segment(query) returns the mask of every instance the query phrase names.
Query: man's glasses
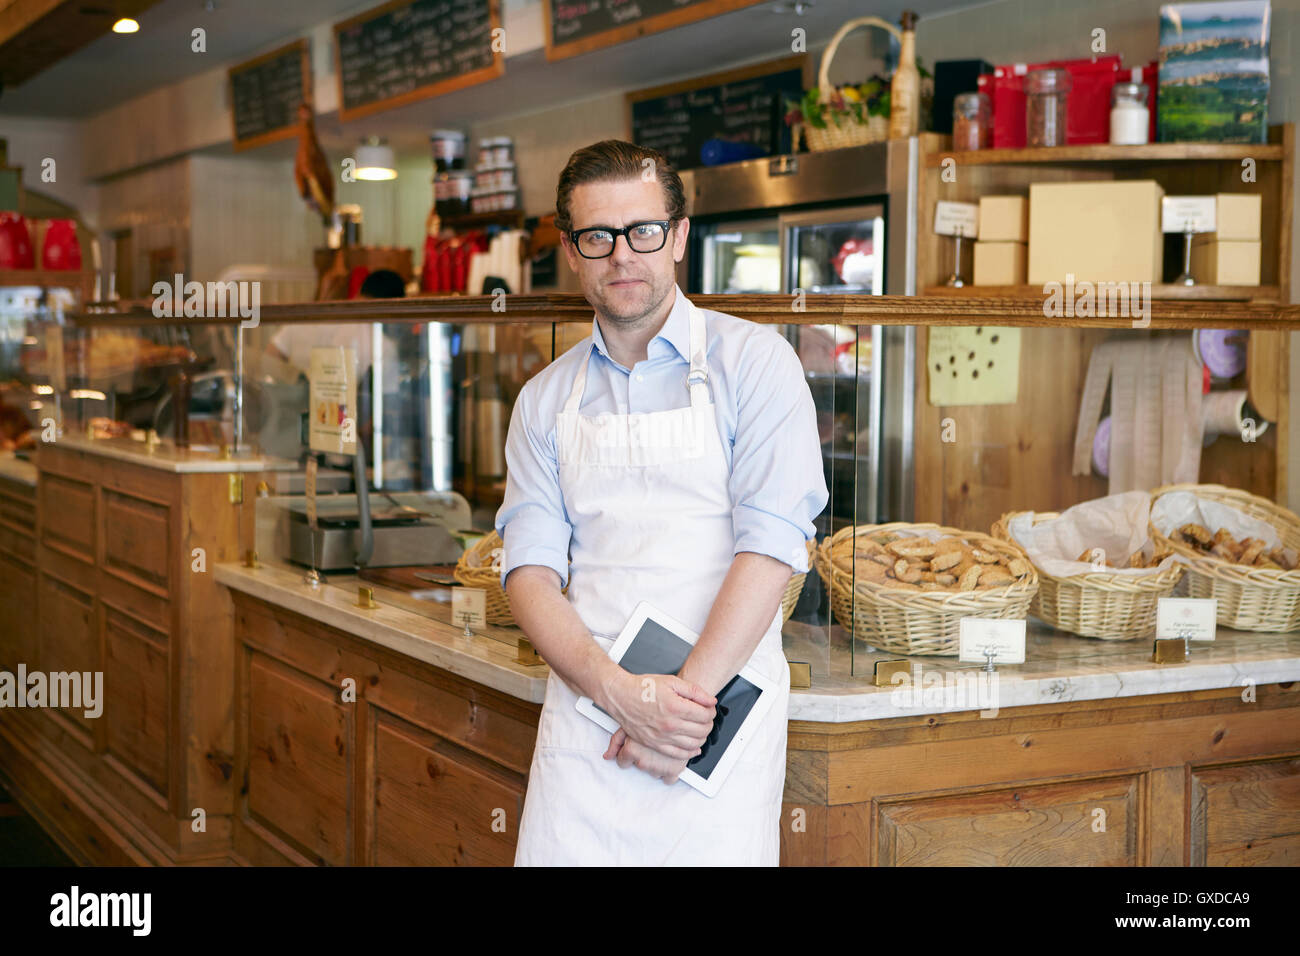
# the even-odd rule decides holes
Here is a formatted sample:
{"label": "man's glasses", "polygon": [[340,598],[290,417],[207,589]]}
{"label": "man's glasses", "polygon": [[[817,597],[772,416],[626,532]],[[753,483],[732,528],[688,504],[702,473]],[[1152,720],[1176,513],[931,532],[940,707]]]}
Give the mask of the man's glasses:
{"label": "man's glasses", "polygon": [[665,245],[669,228],[675,220],[667,220],[638,222],[619,229],[600,226],[571,231],[568,236],[582,256],[589,259],[603,258],[612,255],[618,236],[624,236],[630,248],[637,253],[651,253],[659,251]]}

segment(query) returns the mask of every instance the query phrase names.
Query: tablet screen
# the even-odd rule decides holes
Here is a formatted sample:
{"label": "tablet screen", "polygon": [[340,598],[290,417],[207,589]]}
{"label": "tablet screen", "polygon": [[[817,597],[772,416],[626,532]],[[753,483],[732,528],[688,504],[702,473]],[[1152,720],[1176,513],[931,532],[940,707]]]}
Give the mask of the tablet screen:
{"label": "tablet screen", "polygon": [[[738,674],[716,695],[718,699],[713,730],[702,747],[702,753],[691,759],[686,766],[707,780],[761,695],[762,690]],[[618,662],[624,669],[633,674],[676,674],[681,670],[693,646],[655,621],[647,618]]]}

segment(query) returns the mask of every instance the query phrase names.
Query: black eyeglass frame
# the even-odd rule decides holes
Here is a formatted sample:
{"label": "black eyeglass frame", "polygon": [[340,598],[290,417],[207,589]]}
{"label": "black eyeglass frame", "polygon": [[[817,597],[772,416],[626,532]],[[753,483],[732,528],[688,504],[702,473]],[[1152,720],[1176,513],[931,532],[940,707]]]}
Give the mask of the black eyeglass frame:
{"label": "black eyeglass frame", "polygon": [[[616,247],[619,236],[623,237],[631,250],[640,254],[652,254],[662,250],[666,244],[669,233],[679,220],[670,218],[666,220],[649,220],[636,222],[619,229],[603,226],[596,226],[570,231],[568,236],[573,246],[583,258],[594,260],[611,256]],[[663,230],[663,242],[653,250],[641,251],[632,246],[629,233],[632,229],[649,224],[660,225]],[[610,233],[613,237],[609,252],[599,256],[589,256],[580,248],[579,239],[583,234],[599,231]]]}

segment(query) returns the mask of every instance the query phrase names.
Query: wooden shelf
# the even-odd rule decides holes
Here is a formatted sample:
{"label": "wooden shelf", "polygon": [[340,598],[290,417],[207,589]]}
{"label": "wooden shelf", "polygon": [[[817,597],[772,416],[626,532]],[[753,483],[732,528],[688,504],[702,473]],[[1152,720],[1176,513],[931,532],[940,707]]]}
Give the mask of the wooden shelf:
{"label": "wooden shelf", "polygon": [[79,270],[11,269],[0,269],[0,287],[33,286],[45,288],[65,288],[77,290],[85,284],[85,273]]}
{"label": "wooden shelf", "polygon": [[[1189,287],[1171,284],[1152,284],[1151,295],[1154,300],[1175,301],[1219,301],[1231,303],[1246,302],[1269,305],[1280,305],[1280,289],[1276,286],[1221,286],[1201,285]],[[925,288],[924,295],[963,299],[1004,297],[1021,298],[1043,298],[1042,286],[1028,285],[1000,286],[977,286],[969,285],[957,288],[940,285]]]}
{"label": "wooden shelf", "polygon": [[[927,325],[968,326],[993,325],[1060,328],[1133,328],[1132,318],[1047,318],[1041,288],[1027,287],[1013,295],[989,295],[990,287],[976,287],[962,295],[882,296],[836,294],[804,296],[802,311],[792,311],[792,297],[783,295],[690,295],[697,306],[769,324]],[[288,322],[441,322],[467,324],[590,323],[593,312],[583,295],[576,293],[505,295],[505,311],[492,311],[497,297],[479,295],[414,297],[403,299],[335,301],[263,306],[260,315],[261,324]],[[1230,328],[1300,330],[1300,305],[1244,301],[1227,302],[1185,298],[1176,300],[1156,299],[1152,304],[1149,329]],[[156,318],[146,307],[127,310],[77,312],[68,317],[82,326],[145,326],[238,323],[238,318]]]}
{"label": "wooden shelf", "polygon": [[957,165],[977,166],[981,165],[1116,162],[1171,162],[1183,160],[1198,161],[1210,160],[1237,161],[1249,158],[1259,162],[1275,162],[1284,160],[1284,146],[1280,144],[1158,143],[1135,146],[1126,146],[1106,144],[1010,149],[990,149],[970,151],[943,151],[925,155],[925,167],[930,168],[940,167],[950,158]]}

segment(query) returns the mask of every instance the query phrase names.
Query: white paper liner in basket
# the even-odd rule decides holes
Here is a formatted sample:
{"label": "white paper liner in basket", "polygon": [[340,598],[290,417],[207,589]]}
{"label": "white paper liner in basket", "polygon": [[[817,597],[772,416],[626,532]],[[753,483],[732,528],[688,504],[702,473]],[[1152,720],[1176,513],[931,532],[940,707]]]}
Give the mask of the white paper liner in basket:
{"label": "white paper liner in basket", "polygon": [[[1140,549],[1149,560],[1155,552],[1149,533],[1150,497],[1146,491],[1131,491],[1087,501],[1067,509],[1054,518],[1035,525],[1033,511],[1017,514],[1007,522],[1007,531],[1039,570],[1057,578],[1064,578],[1101,571],[1110,574],[1133,577],[1157,574],[1175,562],[1175,556],[1168,556],[1153,568],[1125,568],[1131,555]],[[1076,561],[1078,554],[1095,549],[1102,551],[1100,568],[1090,561]],[[1116,567],[1104,566],[1104,560],[1110,560]]]}

